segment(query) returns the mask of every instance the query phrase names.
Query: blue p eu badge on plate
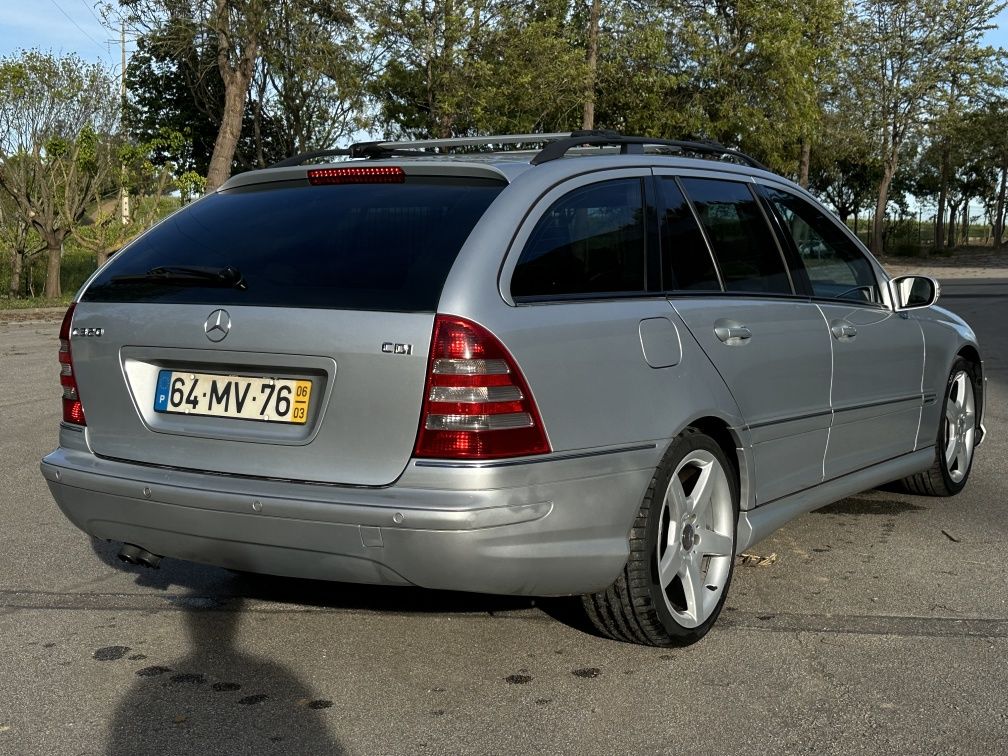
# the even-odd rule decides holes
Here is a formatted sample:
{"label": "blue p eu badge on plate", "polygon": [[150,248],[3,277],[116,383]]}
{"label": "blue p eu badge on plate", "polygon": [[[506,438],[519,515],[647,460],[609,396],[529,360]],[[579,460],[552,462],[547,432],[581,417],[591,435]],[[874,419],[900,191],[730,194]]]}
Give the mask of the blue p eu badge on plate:
{"label": "blue p eu badge on plate", "polygon": [[158,412],[163,412],[167,410],[168,400],[170,389],[171,370],[161,370],[159,372],[155,395],[154,410]]}

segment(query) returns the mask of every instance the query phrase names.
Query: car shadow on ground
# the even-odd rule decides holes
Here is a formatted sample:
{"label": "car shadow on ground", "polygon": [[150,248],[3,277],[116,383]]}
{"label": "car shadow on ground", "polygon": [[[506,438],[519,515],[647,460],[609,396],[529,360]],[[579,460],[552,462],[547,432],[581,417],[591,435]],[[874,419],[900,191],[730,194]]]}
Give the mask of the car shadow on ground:
{"label": "car shadow on ground", "polygon": [[121,544],[92,539],[92,548],[102,562],[118,570],[131,573],[138,586],[165,592],[185,592],[172,603],[223,608],[236,601],[268,602],[327,610],[360,611],[393,614],[478,614],[491,616],[519,612],[529,613],[537,611],[575,630],[594,636],[599,635],[584,611],[580,597],[544,597],[507,596],[432,590],[416,587],[387,586],[329,582],[240,572],[164,558],[158,570],[123,563],[116,557]]}

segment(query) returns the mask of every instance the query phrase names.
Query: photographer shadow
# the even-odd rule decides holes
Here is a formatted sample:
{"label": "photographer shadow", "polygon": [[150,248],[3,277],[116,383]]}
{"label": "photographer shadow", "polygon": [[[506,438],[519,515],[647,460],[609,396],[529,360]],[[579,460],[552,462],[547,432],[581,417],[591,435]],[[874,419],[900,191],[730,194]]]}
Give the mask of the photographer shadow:
{"label": "photographer shadow", "polygon": [[[200,568],[141,572],[117,562],[117,545],[94,540],[92,549],[106,564],[137,574],[137,585],[165,590],[174,587],[185,587],[189,593],[172,601],[173,606],[181,609],[189,651],[177,659],[155,659],[151,653],[129,657],[136,665],[133,681],[120,702],[111,723],[106,751],[109,756],[141,756],[145,754],[284,753],[342,754],[345,750],[332,734],[329,723],[339,711],[289,669],[271,659],[244,651],[241,637],[249,630],[247,602],[240,594],[202,596]],[[172,625],[177,610],[162,614],[161,628]],[[103,650],[118,659],[130,649],[115,647]]]}

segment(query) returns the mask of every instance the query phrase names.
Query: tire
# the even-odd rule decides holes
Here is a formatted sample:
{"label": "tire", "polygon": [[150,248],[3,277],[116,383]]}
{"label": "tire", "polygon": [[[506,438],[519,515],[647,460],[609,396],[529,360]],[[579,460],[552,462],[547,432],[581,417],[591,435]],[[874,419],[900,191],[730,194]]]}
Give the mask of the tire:
{"label": "tire", "polygon": [[735,469],[714,439],[690,427],[673,441],[648,486],[629,537],[630,552],[626,566],[613,584],[603,591],[582,597],[588,618],[603,635],[618,640],[656,646],[688,645],[705,636],[722,610],[733,572],[739,504],[739,487]]}
{"label": "tire", "polygon": [[948,497],[956,495],[966,486],[972,466],[977,433],[977,397],[979,393],[980,380],[976,366],[959,356],[953,363],[944,393],[942,409],[935,445],[935,460],[929,469],[903,479],[902,486],[911,494]]}

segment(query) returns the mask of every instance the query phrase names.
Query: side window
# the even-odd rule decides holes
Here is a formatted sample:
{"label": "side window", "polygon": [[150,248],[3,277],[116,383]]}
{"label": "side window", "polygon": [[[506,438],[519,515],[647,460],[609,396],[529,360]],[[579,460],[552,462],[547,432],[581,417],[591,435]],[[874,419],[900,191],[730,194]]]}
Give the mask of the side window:
{"label": "side window", "polygon": [[666,177],[661,180],[663,222],[662,229],[662,274],[663,286],[666,291],[721,291],[720,285],[712,257],[687,201],[673,178]]}
{"label": "side window", "polygon": [[646,249],[642,181],[635,178],[608,181],[579,188],[557,201],[538,222],[521,255],[512,277],[511,292],[516,299],[559,295],[644,293],[645,289]]}
{"label": "side window", "polygon": [[792,294],[792,289],[782,256],[755,196],[746,183],[708,179],[684,178],[681,183],[694,206],[709,240],[720,269],[726,290],[732,291]]}
{"label": "side window", "polygon": [[778,189],[763,188],[767,198],[779,217],[784,228],[793,238],[811,285],[815,297],[874,302],[881,302],[872,266],[855,244],[822,210],[794,195]]}

